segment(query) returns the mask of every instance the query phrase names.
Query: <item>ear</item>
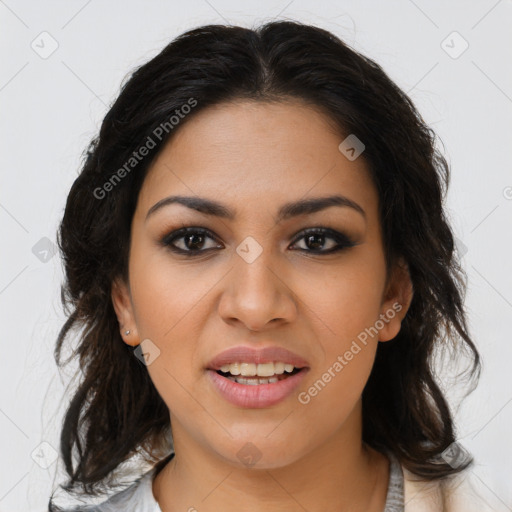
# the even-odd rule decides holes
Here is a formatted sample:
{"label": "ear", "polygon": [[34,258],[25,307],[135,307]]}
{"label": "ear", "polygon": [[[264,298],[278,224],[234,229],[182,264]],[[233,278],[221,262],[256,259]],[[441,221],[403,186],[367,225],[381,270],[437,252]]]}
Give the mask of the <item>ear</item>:
{"label": "ear", "polygon": [[134,346],[138,345],[140,342],[134,316],[130,292],[127,284],[120,278],[118,278],[113,281],[112,285],[111,296],[113,305],[120,327],[120,334],[126,344]]}
{"label": "ear", "polygon": [[383,299],[380,317],[384,324],[383,328],[379,330],[379,335],[378,339],[383,342],[391,340],[399,333],[401,327],[401,323],[409,308],[413,297],[413,287],[407,263],[402,258],[394,267],[387,287]]}

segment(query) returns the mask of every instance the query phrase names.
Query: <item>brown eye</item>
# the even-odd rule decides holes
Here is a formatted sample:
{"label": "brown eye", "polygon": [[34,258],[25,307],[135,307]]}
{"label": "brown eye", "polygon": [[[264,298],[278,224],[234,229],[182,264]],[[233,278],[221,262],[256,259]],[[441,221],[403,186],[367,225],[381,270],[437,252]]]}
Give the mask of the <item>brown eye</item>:
{"label": "brown eye", "polygon": [[[340,251],[345,248],[352,247],[356,245],[351,239],[342,233],[325,228],[312,228],[301,233],[301,235],[295,239],[294,245],[296,245],[298,241],[304,240],[305,249],[301,247],[299,250],[307,252],[322,254],[328,254]],[[326,243],[327,238],[335,242]],[[330,246],[325,250],[324,250],[326,246]]]}
{"label": "brown eye", "polygon": [[[208,248],[208,240],[217,241],[217,238],[208,230],[204,228],[194,227],[184,227],[165,236],[161,241],[162,245],[166,246],[173,252],[190,256],[194,256],[214,250],[223,248],[223,245],[211,244]],[[356,245],[351,239],[342,233],[326,228],[312,228],[302,232],[300,236],[296,237],[291,247],[297,245],[300,241],[304,240],[304,246],[298,249],[303,252],[321,255],[334,253]],[[325,241],[330,239],[330,243]]]}
{"label": "brown eye", "polygon": [[[212,247],[205,247],[207,239],[216,240],[216,238],[207,230],[203,228],[194,228],[191,227],[178,230],[165,236],[162,240],[162,244],[168,247],[173,251],[179,253],[190,253],[188,254],[200,253],[208,251],[215,247],[222,248],[217,245]],[[179,240],[181,247],[176,246]]]}

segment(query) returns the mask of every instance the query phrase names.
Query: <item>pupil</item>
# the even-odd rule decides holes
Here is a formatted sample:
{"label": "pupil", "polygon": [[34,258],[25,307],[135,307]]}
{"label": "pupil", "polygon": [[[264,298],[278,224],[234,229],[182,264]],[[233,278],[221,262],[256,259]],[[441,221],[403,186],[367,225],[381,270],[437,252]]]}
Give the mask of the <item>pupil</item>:
{"label": "pupil", "polygon": [[[323,239],[323,235],[317,234],[312,234],[307,237],[307,242],[309,247],[311,244],[314,248],[318,248],[323,246],[323,243],[317,241]],[[314,241],[316,238],[316,244],[315,241]]]}
{"label": "pupil", "polygon": [[[187,244],[186,244],[188,248],[192,248],[189,246],[194,246],[197,244],[199,244],[201,246],[203,242],[203,235],[193,234],[192,235],[188,235],[186,241],[187,239]],[[200,240],[198,243],[197,240],[195,244],[190,241],[196,238],[199,238]],[[194,248],[198,248],[196,247],[191,247]]]}

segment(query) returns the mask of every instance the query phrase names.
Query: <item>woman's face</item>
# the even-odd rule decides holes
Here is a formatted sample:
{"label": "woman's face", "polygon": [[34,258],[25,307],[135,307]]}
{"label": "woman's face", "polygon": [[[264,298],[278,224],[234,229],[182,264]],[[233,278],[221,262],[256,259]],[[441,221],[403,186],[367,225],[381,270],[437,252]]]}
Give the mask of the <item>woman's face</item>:
{"label": "woman's face", "polygon": [[[183,125],[155,160],[143,184],[133,220],[129,265],[129,286],[114,287],[113,298],[126,344],[142,344],[150,377],[168,407],[176,448],[187,445],[239,466],[250,459],[260,467],[278,467],[291,463],[332,442],[361,439],[361,395],[371,370],[378,342],[394,338],[410,301],[408,277],[394,273],[388,287],[378,211],[378,196],[362,157],[350,159],[338,148],[343,139],[320,113],[297,102],[273,104],[246,101],[216,106],[200,112]],[[307,367],[296,375],[259,385],[241,384],[214,371],[222,363],[258,363],[258,359],[236,354],[214,365],[212,361],[224,350],[240,346],[257,350],[269,347],[283,348],[298,356],[294,366]],[[177,202],[163,201],[174,195],[217,203],[216,209],[198,211]],[[291,357],[277,353],[259,361],[276,361],[276,365],[262,365],[259,371],[277,374]],[[346,199],[308,210],[301,202],[334,196]],[[172,234],[185,226],[208,231],[190,234],[173,238]],[[328,233],[304,234],[312,229],[328,229]],[[237,374],[236,365],[223,368]],[[251,373],[252,364],[242,366]]]}

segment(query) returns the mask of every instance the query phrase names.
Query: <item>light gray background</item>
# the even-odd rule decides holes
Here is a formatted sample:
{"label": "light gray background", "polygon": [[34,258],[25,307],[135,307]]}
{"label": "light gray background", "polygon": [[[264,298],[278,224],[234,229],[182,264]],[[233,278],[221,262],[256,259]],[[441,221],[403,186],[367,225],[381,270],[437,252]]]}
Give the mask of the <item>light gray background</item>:
{"label": "light gray background", "polygon": [[[0,267],[1,359],[0,386],[0,511],[44,511],[51,488],[63,479],[58,463],[53,461],[53,448],[58,448],[59,425],[66,403],[62,396],[73,367],[60,376],[53,360],[54,341],[64,319],[60,304],[61,264],[57,255],[45,252],[44,236],[53,241],[69,188],[76,177],[82,151],[97,130],[124,77],[130,70],[154,56],[174,37],[185,30],[207,23],[230,23],[248,26],[275,18],[288,18],[314,24],[332,31],[383,66],[389,75],[411,96],[427,122],[437,131],[453,170],[447,206],[468,275],[469,287],[466,302],[471,331],[483,356],[484,368],[479,388],[457,409],[457,395],[449,385],[461,442],[477,458],[473,473],[482,481],[496,510],[512,510],[512,444],[509,437],[512,415],[510,320],[512,316],[512,247],[511,242],[512,196],[511,149],[512,121],[512,4],[511,0],[452,1],[277,1],[190,0],[186,2],[154,1],[101,2],[97,0],[43,1],[0,0],[0,53],[1,157],[0,221],[2,232],[2,263]],[[47,57],[52,44],[59,47]]]}

